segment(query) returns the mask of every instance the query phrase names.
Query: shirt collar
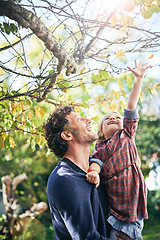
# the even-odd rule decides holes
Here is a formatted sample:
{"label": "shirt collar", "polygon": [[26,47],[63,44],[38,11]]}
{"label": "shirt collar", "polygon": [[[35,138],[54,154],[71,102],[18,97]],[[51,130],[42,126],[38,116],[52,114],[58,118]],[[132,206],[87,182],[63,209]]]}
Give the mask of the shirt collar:
{"label": "shirt collar", "polygon": [[87,173],[85,172],[75,164],[69,159],[68,158],[64,158],[60,161],[65,162],[72,168],[77,172],[79,172],[85,174]]}

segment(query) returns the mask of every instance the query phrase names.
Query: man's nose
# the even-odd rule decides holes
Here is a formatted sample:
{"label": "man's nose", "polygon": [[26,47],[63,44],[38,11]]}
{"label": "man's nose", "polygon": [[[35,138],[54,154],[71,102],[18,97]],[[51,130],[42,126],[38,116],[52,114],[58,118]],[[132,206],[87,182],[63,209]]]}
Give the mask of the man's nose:
{"label": "man's nose", "polygon": [[87,123],[91,123],[91,119],[85,118],[85,120]]}

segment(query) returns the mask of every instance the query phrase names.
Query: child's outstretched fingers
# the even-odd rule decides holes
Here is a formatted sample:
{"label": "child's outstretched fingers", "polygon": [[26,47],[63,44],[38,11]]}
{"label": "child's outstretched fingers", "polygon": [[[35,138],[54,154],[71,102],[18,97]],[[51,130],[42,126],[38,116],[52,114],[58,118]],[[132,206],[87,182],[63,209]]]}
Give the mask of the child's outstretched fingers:
{"label": "child's outstretched fingers", "polygon": [[138,66],[136,59],[135,62],[135,68],[134,69],[128,66],[127,67],[135,76],[136,77],[144,78],[143,77],[147,69],[148,69],[152,66],[150,65],[148,66],[147,67],[148,63],[143,64],[142,62],[142,60]]}

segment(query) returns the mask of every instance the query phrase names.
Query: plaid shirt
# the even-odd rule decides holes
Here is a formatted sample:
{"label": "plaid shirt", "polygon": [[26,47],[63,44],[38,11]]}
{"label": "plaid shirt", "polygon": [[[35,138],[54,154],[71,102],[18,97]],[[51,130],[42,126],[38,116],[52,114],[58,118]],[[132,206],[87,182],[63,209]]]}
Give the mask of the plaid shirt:
{"label": "plaid shirt", "polygon": [[123,129],[117,132],[109,139],[96,143],[95,150],[92,154],[92,157],[101,159],[103,163],[103,170],[101,173],[101,181],[105,186],[108,195],[109,207],[110,213],[120,220],[126,222],[135,222],[139,214],[144,218],[148,218],[147,209],[147,192],[145,183],[143,175],[138,165],[138,157],[136,148],[135,143],[135,133],[137,128],[138,120],[138,115],[137,110],[125,110],[124,114],[124,118]]}

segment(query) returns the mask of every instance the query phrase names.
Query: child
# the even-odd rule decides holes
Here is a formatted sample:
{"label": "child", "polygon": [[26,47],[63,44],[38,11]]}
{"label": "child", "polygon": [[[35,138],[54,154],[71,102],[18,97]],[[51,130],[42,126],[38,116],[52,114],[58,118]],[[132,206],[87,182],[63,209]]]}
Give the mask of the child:
{"label": "child", "polygon": [[[135,76],[134,83],[129,97],[127,110],[124,110],[124,118],[117,112],[111,112],[104,117],[100,125],[99,132],[99,141],[96,143],[95,150],[92,154],[92,158],[99,158],[103,163],[103,167],[101,173],[101,183],[104,187],[108,197],[109,211],[109,216],[107,220],[111,225],[110,238],[113,240],[118,238],[114,235],[118,232],[122,231],[131,237],[129,238],[142,240],[143,219],[148,219],[147,208],[147,193],[143,175],[138,164],[138,156],[135,144],[135,133],[137,128],[138,118],[138,114],[136,107],[139,97],[141,91],[142,81],[146,71],[150,66],[147,67],[147,64],[143,64],[140,62],[139,66],[135,60],[135,69],[128,68]],[[87,180],[98,185],[98,179],[100,171],[100,166],[96,163],[92,163],[87,174]]]}

